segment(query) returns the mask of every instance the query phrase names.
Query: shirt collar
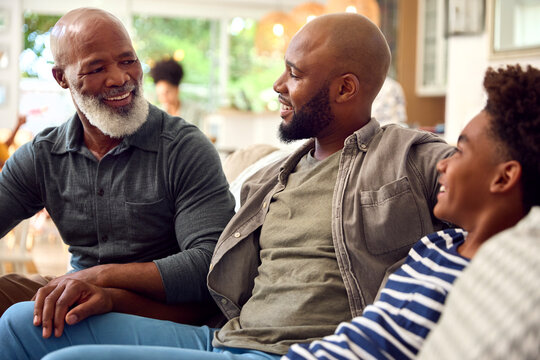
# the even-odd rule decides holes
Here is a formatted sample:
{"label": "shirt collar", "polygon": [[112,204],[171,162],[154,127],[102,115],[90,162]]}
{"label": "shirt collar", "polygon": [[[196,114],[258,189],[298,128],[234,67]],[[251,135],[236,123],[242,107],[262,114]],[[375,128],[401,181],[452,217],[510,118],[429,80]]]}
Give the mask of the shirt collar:
{"label": "shirt collar", "polygon": [[370,142],[375,135],[380,129],[380,124],[376,119],[372,117],[369,122],[356,131],[350,136],[345,140],[345,147],[355,144],[358,148],[359,151],[366,152],[368,148]]}

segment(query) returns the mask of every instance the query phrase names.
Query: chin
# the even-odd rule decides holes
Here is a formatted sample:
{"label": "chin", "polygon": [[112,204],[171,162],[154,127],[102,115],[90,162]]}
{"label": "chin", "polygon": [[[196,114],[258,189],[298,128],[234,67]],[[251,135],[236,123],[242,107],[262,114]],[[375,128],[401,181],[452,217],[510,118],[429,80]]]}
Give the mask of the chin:
{"label": "chin", "polygon": [[446,222],[450,222],[448,218],[448,214],[445,214],[445,212],[443,208],[437,203],[434,208],[433,210],[433,214],[439,219]]}

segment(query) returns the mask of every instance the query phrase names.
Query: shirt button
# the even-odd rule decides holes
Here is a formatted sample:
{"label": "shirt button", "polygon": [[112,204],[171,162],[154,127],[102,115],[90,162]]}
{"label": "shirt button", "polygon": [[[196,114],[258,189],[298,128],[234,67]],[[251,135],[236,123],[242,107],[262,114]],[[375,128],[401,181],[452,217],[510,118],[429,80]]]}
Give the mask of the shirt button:
{"label": "shirt button", "polygon": [[226,305],[228,301],[226,300],[228,299],[223,298],[220,300],[221,304]]}
{"label": "shirt button", "polygon": [[265,208],[266,208],[267,204],[266,200],[265,203],[264,201],[262,207]]}
{"label": "shirt button", "polygon": [[367,148],[367,146],[366,145],[362,143],[360,146],[361,151],[362,150],[366,150]]}
{"label": "shirt button", "polygon": [[241,236],[240,232],[236,232],[236,234],[235,232],[233,236],[236,238],[239,238]]}
{"label": "shirt button", "polygon": [[104,190],[101,188],[100,188],[97,193],[99,196],[103,196],[104,194]]}

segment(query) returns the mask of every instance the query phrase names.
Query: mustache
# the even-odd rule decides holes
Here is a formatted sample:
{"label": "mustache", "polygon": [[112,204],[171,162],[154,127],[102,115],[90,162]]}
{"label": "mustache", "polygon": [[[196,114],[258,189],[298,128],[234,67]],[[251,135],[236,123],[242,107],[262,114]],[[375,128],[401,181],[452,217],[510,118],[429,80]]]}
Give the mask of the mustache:
{"label": "mustache", "polygon": [[278,96],[278,99],[282,101],[282,103],[285,103],[287,105],[291,105],[289,101],[284,98],[280,93]]}
{"label": "mustache", "polygon": [[126,83],[120,87],[115,88],[103,93],[100,94],[96,97],[100,100],[107,98],[114,97],[123,94],[127,92],[134,92],[134,94],[137,94],[139,87],[139,83],[135,81],[131,81]]}

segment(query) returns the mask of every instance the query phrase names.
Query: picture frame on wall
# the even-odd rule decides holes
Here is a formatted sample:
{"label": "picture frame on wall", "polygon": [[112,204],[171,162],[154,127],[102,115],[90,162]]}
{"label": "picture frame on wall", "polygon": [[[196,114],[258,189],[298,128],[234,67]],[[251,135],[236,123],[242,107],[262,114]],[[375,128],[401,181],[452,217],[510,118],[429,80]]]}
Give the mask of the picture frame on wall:
{"label": "picture frame on wall", "polygon": [[446,30],[448,36],[461,35],[469,35],[482,33],[484,31],[485,7],[485,0],[447,0],[447,25]]}

